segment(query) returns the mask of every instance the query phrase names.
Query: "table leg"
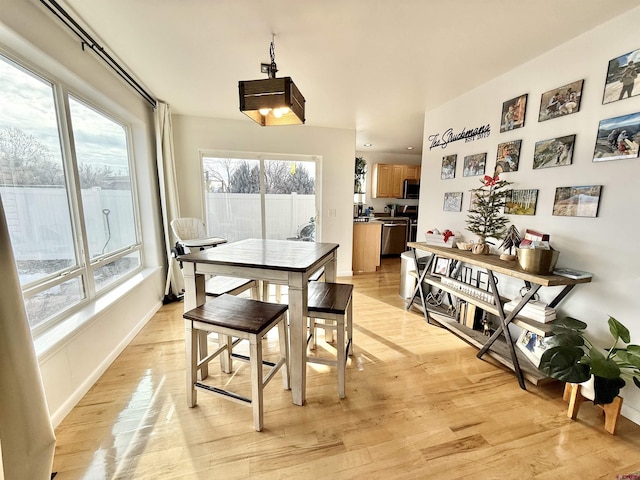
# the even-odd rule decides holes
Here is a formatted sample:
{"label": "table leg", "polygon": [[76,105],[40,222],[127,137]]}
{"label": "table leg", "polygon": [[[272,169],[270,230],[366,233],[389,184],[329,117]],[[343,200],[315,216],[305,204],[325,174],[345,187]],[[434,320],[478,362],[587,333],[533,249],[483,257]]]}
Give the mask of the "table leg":
{"label": "table leg", "polygon": [[331,283],[335,283],[337,275],[337,256],[334,252],[330,261],[326,263],[324,267],[325,269],[325,281]]}
{"label": "table leg", "polygon": [[[206,298],[205,289],[205,276],[200,274],[195,273],[196,264],[191,262],[184,262],[183,267],[183,275],[185,284],[184,303],[184,311],[186,312],[203,304]],[[207,336],[205,331],[199,331],[197,340],[198,346],[198,360],[207,356]],[[208,375],[208,364],[204,364],[199,370],[199,379],[205,379]]]}
{"label": "table leg", "polygon": [[[290,379],[293,403],[297,405],[303,405],[305,401],[306,379],[306,327],[307,297],[307,283],[303,282],[303,278],[302,274],[296,273],[290,273],[288,285],[289,307],[290,356]],[[330,276],[326,269],[327,275],[327,280],[330,281]]]}

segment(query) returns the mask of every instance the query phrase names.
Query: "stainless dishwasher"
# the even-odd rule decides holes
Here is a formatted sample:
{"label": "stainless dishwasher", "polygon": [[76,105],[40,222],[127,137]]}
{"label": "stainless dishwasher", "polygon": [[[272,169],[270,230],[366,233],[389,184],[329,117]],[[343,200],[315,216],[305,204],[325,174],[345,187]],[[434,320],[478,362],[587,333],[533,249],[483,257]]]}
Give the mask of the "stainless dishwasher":
{"label": "stainless dishwasher", "polygon": [[381,255],[399,255],[406,250],[408,226],[408,219],[378,219],[383,221],[382,229],[381,250]]}

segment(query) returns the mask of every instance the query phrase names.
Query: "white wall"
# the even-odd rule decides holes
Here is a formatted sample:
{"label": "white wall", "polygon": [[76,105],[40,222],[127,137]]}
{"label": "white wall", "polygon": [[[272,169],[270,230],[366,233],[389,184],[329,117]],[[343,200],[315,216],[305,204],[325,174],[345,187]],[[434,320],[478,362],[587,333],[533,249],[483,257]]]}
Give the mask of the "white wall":
{"label": "white wall", "polygon": [[353,175],[355,159],[355,130],[312,127],[305,125],[270,127],[261,127],[248,119],[229,120],[179,115],[173,115],[175,154],[181,215],[204,218],[202,207],[202,186],[199,151],[204,150],[214,150],[263,153],[309,155],[321,157],[321,172],[318,184],[321,197],[320,241],[338,243],[338,275],[350,276],[352,271],[352,225]]}
{"label": "white wall", "polygon": [[419,165],[422,157],[418,154],[393,154],[378,152],[359,151],[355,153],[357,157],[363,157],[367,163],[367,171],[365,180],[366,190],[366,205],[374,208],[375,212],[384,212],[385,206],[389,204],[410,205],[417,205],[419,201],[412,199],[396,199],[372,198],[371,195],[373,191],[372,186],[372,179],[373,165],[377,163],[394,164]]}
{"label": "white wall", "polygon": [[[71,325],[56,338],[52,336],[35,339],[47,400],[55,427],[93,384],[122,350],[133,336],[160,306],[164,287],[164,276],[161,268],[163,256],[154,150],[152,108],[93,56],[89,49],[83,53],[79,40],[67,31],[37,2],[21,0],[7,0],[2,2],[2,16],[0,22],[0,48],[30,65],[34,65],[61,79],[82,97],[116,114],[132,126],[138,192],[141,199],[141,222],[144,250],[145,271],[116,291],[78,312],[70,321],[79,321],[77,329]],[[2,368],[15,368],[4,364]]]}
{"label": "white wall", "polygon": [[[640,111],[640,95],[602,106],[603,89],[609,60],[640,47],[637,35],[640,13],[638,8],[540,56],[425,115],[424,146],[418,236],[430,228],[459,230],[469,238],[475,237],[465,229],[466,212],[469,205],[469,190],[479,186],[479,177],[462,177],[462,160],[465,155],[488,152],[487,172],[494,172],[497,144],[510,140],[523,139],[519,170],[503,175],[515,189],[540,189],[535,216],[509,216],[509,220],[522,232],[528,227],[550,233],[552,246],[560,252],[558,265],[572,267],[593,272],[593,283],[579,286],[559,305],[563,313],[586,321],[593,337],[606,338],[608,315],[614,316],[628,327],[636,344],[640,343],[640,299],[640,262],[637,243],[640,233],[638,221],[640,158],[597,163],[592,162],[598,124],[600,120]],[[598,218],[558,217],[551,214],[556,186],[603,185]],[[541,93],[584,78],[582,101],[579,113],[537,123]],[[532,170],[534,145],[537,141],[576,133],[576,142],[572,165]],[[490,137],[471,142],[456,141],[445,148],[429,149],[428,137],[452,127],[458,133],[463,127],[472,128],[491,123]],[[499,134],[502,103],[525,93],[529,94],[524,128]],[[623,391],[624,401],[623,414],[640,424],[640,389],[628,385]],[[458,154],[456,179],[440,180],[441,157],[451,154]],[[442,212],[444,192],[463,192],[463,212]],[[507,289],[514,297],[520,285],[511,284]]]}

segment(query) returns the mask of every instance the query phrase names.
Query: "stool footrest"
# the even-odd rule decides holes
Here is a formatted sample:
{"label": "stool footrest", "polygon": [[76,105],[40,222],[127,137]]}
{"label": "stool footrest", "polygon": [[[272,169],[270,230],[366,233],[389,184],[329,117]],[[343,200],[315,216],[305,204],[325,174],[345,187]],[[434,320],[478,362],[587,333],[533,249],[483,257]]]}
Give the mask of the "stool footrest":
{"label": "stool footrest", "polygon": [[[231,357],[241,360],[241,361],[250,362],[250,357],[245,355],[236,353],[232,353]],[[263,365],[268,366],[272,368],[276,366],[276,363],[271,362],[269,361],[263,360],[262,363]]]}
{"label": "stool footrest", "polygon": [[330,359],[311,357],[307,357],[307,362],[310,363],[327,365],[332,366],[336,366],[338,362],[334,359]]}
{"label": "stool footrest", "polygon": [[251,404],[252,400],[251,399],[235,393],[233,392],[214,387],[198,382],[196,382],[194,386],[197,388],[222,396],[226,398],[238,401],[247,404]]}

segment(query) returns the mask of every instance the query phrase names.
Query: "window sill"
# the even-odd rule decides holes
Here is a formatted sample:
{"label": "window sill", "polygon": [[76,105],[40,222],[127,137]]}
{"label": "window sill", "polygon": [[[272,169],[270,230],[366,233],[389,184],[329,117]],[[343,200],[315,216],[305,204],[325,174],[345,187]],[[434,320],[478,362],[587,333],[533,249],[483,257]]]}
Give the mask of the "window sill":
{"label": "window sill", "polygon": [[41,360],[67,341],[74,336],[85,327],[95,318],[113,304],[132,292],[138,286],[155,273],[157,272],[158,268],[149,268],[141,271],[120,285],[94,301],[88,304],[67,318],[61,321],[51,328],[34,338],[34,345],[37,357]]}

